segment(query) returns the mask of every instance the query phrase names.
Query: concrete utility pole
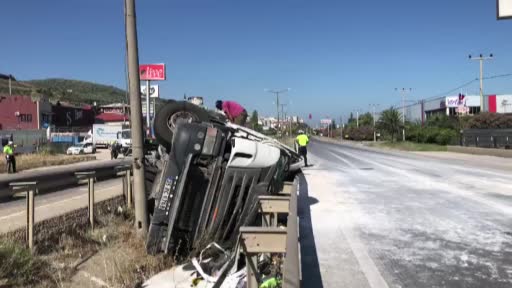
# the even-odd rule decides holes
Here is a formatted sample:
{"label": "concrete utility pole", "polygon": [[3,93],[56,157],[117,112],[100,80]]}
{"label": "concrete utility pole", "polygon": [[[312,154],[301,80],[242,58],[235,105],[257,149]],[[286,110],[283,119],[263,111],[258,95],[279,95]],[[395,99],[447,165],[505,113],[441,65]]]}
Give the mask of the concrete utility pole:
{"label": "concrete utility pole", "polygon": [[376,106],[377,108],[378,104],[370,104],[371,108],[372,106],[372,110],[373,126],[374,142],[376,142]]}
{"label": "concrete utility pole", "polygon": [[406,97],[407,93],[408,93],[413,90],[410,88],[400,88],[402,89],[395,88],[395,91],[400,91],[402,98],[402,112],[403,130],[403,140],[405,143],[405,113]]}
{"label": "concrete utility pole", "polygon": [[135,224],[138,235],[144,235],[148,229],[148,223],[147,202],[144,183],[144,156],[143,147],[144,143],[142,121],[142,110],[140,92],[139,63],[138,56],[138,47],[136,25],[135,0],[125,0],[126,34],[128,61],[129,89],[131,116],[130,114],[132,137],[133,171],[134,183],[133,189],[135,205]]}
{"label": "concrete utility pole", "polygon": [[493,59],[493,54],[491,53],[488,57],[481,54],[477,57],[474,58],[472,55],[469,55],[469,59],[471,60],[475,60],[480,62],[480,74],[479,78],[480,82],[480,113],[483,112],[484,106],[483,86],[483,61],[485,60],[489,60]]}
{"label": "concrete utility pole", "polygon": [[9,84],[9,95],[12,96],[12,88],[11,83],[12,75],[9,75],[8,86]]}
{"label": "concrete utility pole", "polygon": [[276,95],[276,103],[277,121],[277,126],[278,128],[280,123],[279,110],[280,105],[279,102],[279,94],[285,93],[291,90],[290,88],[286,88],[288,89],[276,90],[272,90],[264,89],[265,93],[266,92],[272,93]]}
{"label": "concrete utility pole", "polygon": [[357,109],[356,112],[356,125],[358,129],[359,127],[359,109]]}

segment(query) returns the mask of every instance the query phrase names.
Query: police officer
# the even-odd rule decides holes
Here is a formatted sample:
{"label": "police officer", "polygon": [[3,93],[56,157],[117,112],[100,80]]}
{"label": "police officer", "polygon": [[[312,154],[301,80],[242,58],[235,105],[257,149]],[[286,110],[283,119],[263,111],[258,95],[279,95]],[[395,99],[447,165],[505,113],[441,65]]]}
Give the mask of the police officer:
{"label": "police officer", "polygon": [[16,173],[16,164],[14,152],[14,146],[12,141],[9,141],[7,145],[5,145],[3,149],[3,153],[5,154],[6,160],[7,169],[7,173]]}
{"label": "police officer", "polygon": [[303,157],[305,164],[306,167],[308,167],[307,156],[307,146],[309,142],[309,138],[308,137],[304,132],[303,130],[299,130],[298,132],[299,134],[296,138],[296,143],[298,146],[298,150],[299,154]]}

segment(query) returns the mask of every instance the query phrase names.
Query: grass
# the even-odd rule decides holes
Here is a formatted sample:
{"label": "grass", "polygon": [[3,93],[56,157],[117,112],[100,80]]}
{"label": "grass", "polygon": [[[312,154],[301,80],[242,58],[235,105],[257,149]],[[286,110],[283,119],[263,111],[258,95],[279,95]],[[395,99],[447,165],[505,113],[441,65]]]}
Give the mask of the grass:
{"label": "grass", "polygon": [[48,268],[48,263],[42,259],[33,256],[28,249],[18,243],[10,242],[0,242],[0,287],[19,286],[27,286],[42,282],[42,280],[51,278],[51,272]]}
{"label": "grass", "polygon": [[392,149],[396,150],[407,151],[416,151],[420,152],[433,151],[447,151],[447,146],[440,145],[434,144],[419,143],[411,142],[379,142],[375,143],[368,143],[368,146],[372,147]]}
{"label": "grass", "polygon": [[[70,164],[87,161],[95,160],[97,158],[95,156],[85,155],[66,155],[58,154],[40,153],[35,154],[24,154],[16,156],[16,168],[18,172],[21,171],[36,168],[61,165]],[[6,162],[5,157],[0,157],[0,173],[6,173]]]}
{"label": "grass", "polygon": [[170,256],[162,255],[153,256],[146,253],[145,241],[135,233],[133,214],[120,206],[117,211],[112,211],[97,218],[97,228],[93,231],[81,226],[75,227],[64,232],[50,235],[41,243],[37,243],[35,253],[31,254],[29,250],[19,243],[14,243],[7,240],[0,241],[0,287],[33,287],[37,288],[58,287],[91,287],[90,279],[81,277],[81,275],[85,274],[101,280],[110,287],[141,287],[144,281],[162,270],[170,268],[174,261]]}

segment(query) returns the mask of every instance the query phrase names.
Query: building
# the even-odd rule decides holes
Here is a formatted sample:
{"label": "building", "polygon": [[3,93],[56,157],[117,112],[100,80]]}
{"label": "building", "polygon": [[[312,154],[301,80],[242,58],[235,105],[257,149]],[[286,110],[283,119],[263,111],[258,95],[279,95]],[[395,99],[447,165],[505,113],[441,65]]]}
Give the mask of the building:
{"label": "building", "polygon": [[100,113],[113,113],[124,114],[128,114],[130,110],[130,106],[128,104],[122,103],[114,103],[112,104],[111,104],[99,106],[99,109],[98,109]]}
{"label": "building", "polygon": [[0,130],[29,130],[46,128],[51,125],[52,115],[52,106],[46,97],[35,97],[20,95],[15,95],[11,96],[7,95],[0,95]]}
{"label": "building", "polygon": [[[423,100],[405,107],[405,117],[408,121],[425,123],[424,122],[429,118],[435,115],[445,115],[449,116],[464,115],[470,115],[479,114],[482,109],[484,112],[499,113],[512,113],[512,95],[484,95],[484,106],[481,110],[480,103],[480,95],[453,95],[451,96],[439,97],[427,100]],[[403,108],[399,106],[400,111],[401,113]]]}
{"label": "building", "polygon": [[52,125],[56,131],[62,132],[81,131],[88,131],[95,122],[95,112],[92,106],[88,105],[78,106],[63,102],[58,102],[52,105]]}

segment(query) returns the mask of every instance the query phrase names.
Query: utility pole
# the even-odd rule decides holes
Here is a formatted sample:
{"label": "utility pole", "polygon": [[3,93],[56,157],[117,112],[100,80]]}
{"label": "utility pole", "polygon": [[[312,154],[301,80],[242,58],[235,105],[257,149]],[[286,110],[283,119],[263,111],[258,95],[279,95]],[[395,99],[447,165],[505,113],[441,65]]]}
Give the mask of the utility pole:
{"label": "utility pole", "polygon": [[405,112],[406,98],[406,94],[413,90],[410,88],[400,88],[402,89],[395,88],[395,91],[400,91],[402,98],[402,114],[403,130],[402,128],[403,136],[403,140],[405,143]]}
{"label": "utility pole", "polygon": [[374,142],[376,142],[376,106],[377,108],[378,104],[370,104],[371,108],[372,106],[372,110],[373,126]]}
{"label": "utility pole", "polygon": [[357,109],[356,112],[356,125],[358,129],[359,127],[359,109]]}
{"label": "utility pole", "polygon": [[480,53],[479,57],[474,57],[471,55],[469,55],[469,59],[479,61],[480,67],[480,74],[479,78],[480,82],[480,113],[485,112],[483,111],[484,107],[484,103],[483,88],[483,61],[485,60],[489,60],[493,59],[493,55],[492,53],[488,56],[484,56],[481,54]]}
{"label": "utility pole", "polygon": [[286,132],[286,125],[287,120],[286,113],[284,111],[284,107],[288,105],[286,104],[280,104],[281,110],[282,122],[286,124],[283,125],[285,126],[284,132]]}
{"label": "utility pole", "polygon": [[126,34],[128,61],[129,89],[131,114],[130,115],[132,134],[133,173],[134,181],[134,185],[133,189],[135,205],[135,224],[137,233],[142,236],[148,231],[148,220],[147,205],[144,181],[144,160],[143,145],[142,110],[140,92],[139,63],[138,56],[138,49],[136,25],[135,0],[125,0]]}
{"label": "utility pole", "polygon": [[11,83],[12,75],[9,75],[8,86],[9,84],[9,95],[12,96],[12,90]]}
{"label": "utility pole", "polygon": [[342,140],[344,139],[343,134],[343,128],[344,124],[343,123],[343,119],[341,115],[340,118],[340,125],[339,123],[340,127],[341,139]]}
{"label": "utility pole", "polygon": [[279,110],[280,105],[279,100],[279,94],[281,94],[287,92],[291,90],[290,88],[286,88],[288,89],[276,90],[272,90],[264,89],[265,93],[266,92],[272,93],[276,95],[276,103],[277,121],[277,128],[278,128],[280,123]]}

